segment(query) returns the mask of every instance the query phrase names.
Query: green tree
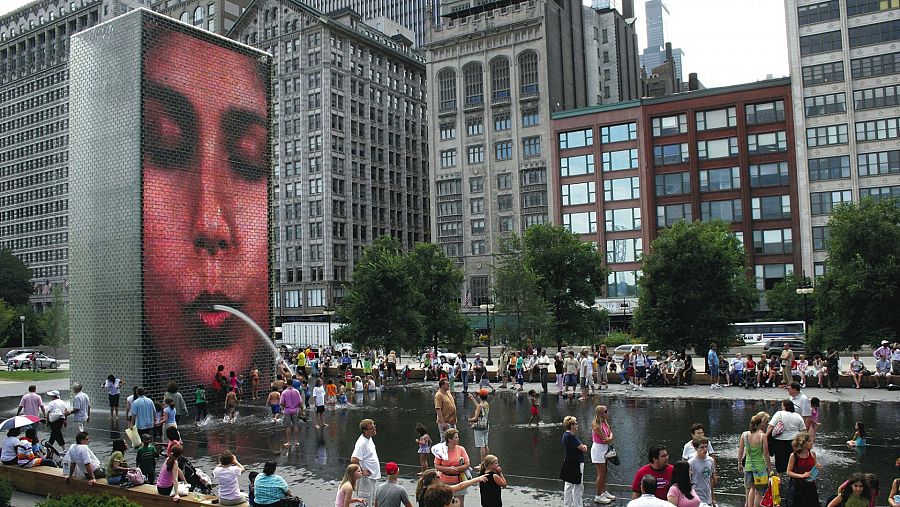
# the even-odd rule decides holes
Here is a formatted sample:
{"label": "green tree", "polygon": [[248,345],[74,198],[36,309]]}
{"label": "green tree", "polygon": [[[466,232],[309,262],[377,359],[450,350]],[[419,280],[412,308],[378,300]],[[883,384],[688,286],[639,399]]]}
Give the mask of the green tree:
{"label": "green tree", "polygon": [[15,343],[13,336],[9,334],[9,330],[12,329],[14,323],[18,321],[18,316],[13,308],[4,301],[5,300],[0,299],[0,330],[3,330],[3,334],[0,334],[0,347],[4,347],[11,343]]}
{"label": "green tree", "polygon": [[68,310],[62,298],[62,289],[54,286],[52,306],[41,314],[39,318],[39,327],[42,333],[41,345],[53,348],[55,357],[57,347],[68,342],[69,334],[69,327]]}
{"label": "green tree", "polygon": [[431,243],[418,243],[409,254],[407,260],[421,296],[421,302],[418,308],[422,320],[424,345],[430,344],[436,350],[442,344],[452,351],[468,350],[472,343],[472,335],[469,329],[468,320],[460,313],[459,302],[459,292],[464,276],[461,271],[439,246]]}
{"label": "green tree", "polygon": [[[42,331],[39,325],[39,316],[30,303],[25,303],[12,308],[13,315],[12,319],[6,322],[6,326],[0,328],[0,336],[7,340],[5,345],[17,347],[21,346],[21,340],[22,324],[20,320],[20,316],[25,316],[24,328],[25,340],[25,346],[34,347],[41,343]],[[4,323],[4,319],[0,318],[0,324]],[[11,306],[6,307],[8,312]]]}
{"label": "green tree", "polygon": [[493,331],[498,343],[506,343],[518,348],[530,340],[533,345],[542,346],[547,345],[550,337],[550,307],[541,295],[540,279],[534,271],[526,264],[524,247],[521,237],[514,234],[507,238],[502,238],[500,242],[500,251],[493,269],[494,286],[495,314],[502,317]]}
{"label": "green tree", "polygon": [[687,223],[682,221],[663,231],[652,243],[650,252],[644,251],[639,303],[634,315],[633,326],[637,335],[645,337],[652,349],[671,349],[682,352],[692,346],[702,350],[711,342],[724,346],[730,341],[729,323],[747,319],[758,300],[755,287],[747,276],[746,256],[744,248],[726,224],[720,221]]}
{"label": "green tree", "polygon": [[15,307],[27,303],[33,289],[31,281],[31,271],[26,264],[17,257],[13,255],[11,251],[6,248],[0,251],[0,298],[6,301],[10,306]]}
{"label": "green tree", "polygon": [[815,305],[814,299],[808,299],[805,303],[803,298],[815,298],[815,293],[805,296],[796,293],[796,289],[803,287],[812,287],[812,281],[807,277],[797,276],[791,272],[783,280],[777,283],[770,289],[766,291],[766,304],[769,310],[770,320],[803,320],[807,318],[807,312],[813,312]]}
{"label": "green tree", "polygon": [[601,257],[595,245],[581,241],[580,237],[560,226],[538,225],[527,228],[524,239],[524,263],[538,278],[541,297],[547,302],[551,311],[551,331],[558,347],[565,343],[585,343],[591,340],[605,329],[607,317],[605,311],[594,307],[607,281],[609,270],[601,264]]}
{"label": "green tree", "polygon": [[817,330],[824,345],[833,346],[839,349],[856,349],[864,344],[877,345],[882,339],[895,340],[900,333],[900,274],[900,210],[893,199],[877,202],[865,198],[860,204],[846,203],[834,208],[829,221],[829,237],[826,243],[827,261],[825,275],[818,280],[816,303]]}

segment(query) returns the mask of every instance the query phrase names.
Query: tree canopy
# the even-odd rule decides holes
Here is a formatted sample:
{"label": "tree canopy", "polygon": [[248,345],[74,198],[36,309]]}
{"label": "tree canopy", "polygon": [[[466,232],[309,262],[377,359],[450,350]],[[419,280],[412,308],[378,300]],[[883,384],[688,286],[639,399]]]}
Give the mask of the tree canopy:
{"label": "tree canopy", "polygon": [[23,304],[28,303],[33,287],[31,281],[31,271],[27,265],[17,257],[8,249],[4,249],[0,251],[0,298],[6,301],[10,306],[15,307]]}
{"label": "tree canopy", "polygon": [[876,202],[867,197],[860,204],[850,203],[841,204],[834,209],[828,222],[829,236],[826,242],[827,259],[825,275],[818,280],[816,288],[816,306],[817,329],[823,344],[841,349],[855,349],[864,344],[876,345],[882,340],[896,340],[900,334],[900,277],[900,210],[893,199]]}
{"label": "tree canopy", "polygon": [[545,346],[549,344],[551,336],[549,330],[551,324],[550,307],[541,295],[540,278],[526,263],[523,241],[517,234],[510,237],[501,239],[499,254],[493,267],[494,287],[495,313],[502,316],[493,332],[499,342],[509,344],[517,348],[530,341],[532,345]]}
{"label": "tree canopy", "polygon": [[703,350],[710,342],[726,346],[731,336],[730,323],[746,319],[751,313],[758,299],[754,284],[747,277],[746,255],[743,246],[725,223],[720,221],[687,223],[682,221],[663,231],[652,243],[650,252],[644,251],[639,301],[633,320],[633,326],[637,334],[647,339],[651,348],[683,351],[692,346]]}
{"label": "tree canopy", "polygon": [[[812,316],[815,308],[814,293],[806,296],[797,294],[796,289],[803,287],[812,287],[812,281],[807,277],[797,276],[791,272],[781,281],[777,283],[770,289],[766,291],[766,305],[769,310],[769,320],[779,321],[784,320],[792,321],[805,319]],[[809,298],[804,303],[804,297]]]}

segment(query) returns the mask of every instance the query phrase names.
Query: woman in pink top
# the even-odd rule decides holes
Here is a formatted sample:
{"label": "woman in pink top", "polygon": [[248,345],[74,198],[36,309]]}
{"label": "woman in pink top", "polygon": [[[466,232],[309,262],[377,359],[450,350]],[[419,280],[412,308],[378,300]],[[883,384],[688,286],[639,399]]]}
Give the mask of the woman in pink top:
{"label": "woman in pink top", "polygon": [[177,491],[177,483],[180,481],[185,481],[185,477],[178,464],[178,458],[183,454],[183,447],[180,445],[173,445],[171,450],[161,469],[156,481],[157,490],[160,495],[169,496],[173,496],[173,501],[178,502],[180,498]]}
{"label": "woman in pink top", "polygon": [[[459,443],[460,439],[458,430],[452,428],[445,430],[444,435],[447,449],[446,458],[436,456],[434,462],[435,468],[440,474],[439,481],[450,486],[458,484],[464,480],[462,475],[471,465],[467,452]],[[466,489],[454,492],[454,496],[459,499],[459,507],[464,507],[464,497],[466,493]]]}
{"label": "woman in pink top", "polygon": [[606,489],[607,466],[606,455],[613,440],[613,434],[609,425],[608,416],[608,408],[603,405],[598,405],[595,409],[595,417],[592,423],[592,436],[591,459],[595,466],[596,470],[596,491],[594,502],[601,504],[609,504],[617,498],[610,493]]}
{"label": "woman in pink top", "polygon": [[692,487],[690,476],[690,467],[687,461],[681,460],[674,464],[671,481],[672,485],[669,489],[667,496],[668,501],[677,507],[699,507],[701,501],[699,497]]}
{"label": "woman in pink top", "polygon": [[339,486],[336,496],[335,503],[335,507],[348,507],[353,503],[365,505],[365,499],[353,498],[353,492],[356,488],[357,481],[362,475],[362,470],[358,464],[350,464],[347,468]]}

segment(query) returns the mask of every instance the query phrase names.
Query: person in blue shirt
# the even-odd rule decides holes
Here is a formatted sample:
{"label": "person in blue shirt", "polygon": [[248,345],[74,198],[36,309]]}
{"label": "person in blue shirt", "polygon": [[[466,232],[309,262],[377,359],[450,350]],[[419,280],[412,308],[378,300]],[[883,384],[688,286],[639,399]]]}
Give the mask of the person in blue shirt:
{"label": "person in blue shirt", "polygon": [[284,499],[292,496],[285,480],[280,476],[275,474],[276,466],[276,461],[266,461],[263,469],[263,473],[258,475],[254,481],[254,501],[256,505],[279,505]]}
{"label": "person in blue shirt", "polygon": [[140,434],[153,432],[155,420],[156,412],[154,404],[151,400],[144,395],[144,388],[138,387],[137,392],[137,396],[132,403],[128,416],[137,428]]}
{"label": "person in blue shirt", "polygon": [[711,389],[717,389],[721,387],[719,384],[719,360],[717,352],[717,345],[713,343],[710,346],[707,356],[708,369]]}

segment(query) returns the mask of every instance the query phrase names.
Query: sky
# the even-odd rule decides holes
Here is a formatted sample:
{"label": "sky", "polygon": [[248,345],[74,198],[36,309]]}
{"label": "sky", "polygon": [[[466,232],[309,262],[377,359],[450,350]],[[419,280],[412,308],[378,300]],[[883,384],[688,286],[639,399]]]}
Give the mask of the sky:
{"label": "sky", "polygon": [[[672,42],[674,48],[680,48],[684,51],[683,70],[685,81],[689,72],[697,72],[700,80],[706,87],[712,87],[758,81],[771,74],[775,77],[788,76],[788,63],[784,13],[784,0],[664,0],[670,13],[667,28],[666,39]],[[634,0],[640,50],[646,46],[646,19],[644,15],[644,0]],[[0,0],[0,13],[5,13],[28,3],[28,0]]]}

